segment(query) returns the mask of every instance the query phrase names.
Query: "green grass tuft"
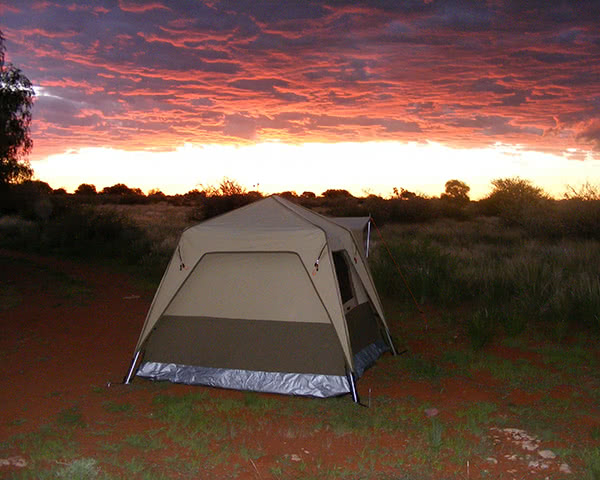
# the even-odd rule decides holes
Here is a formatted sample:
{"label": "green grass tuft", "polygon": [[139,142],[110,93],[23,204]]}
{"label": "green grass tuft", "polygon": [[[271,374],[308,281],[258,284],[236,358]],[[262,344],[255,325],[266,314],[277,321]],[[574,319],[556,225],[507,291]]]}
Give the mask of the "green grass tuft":
{"label": "green grass tuft", "polygon": [[74,406],[63,410],[58,413],[56,419],[58,424],[64,426],[75,428],[86,428],[87,424],[84,419],[83,415],[80,410],[78,406]]}
{"label": "green grass tuft", "polygon": [[103,403],[104,409],[109,412],[114,413],[132,413],[134,406],[128,403],[116,403],[112,401],[107,401]]}
{"label": "green grass tuft", "polygon": [[495,328],[497,317],[486,308],[475,311],[469,319],[467,323],[467,330],[471,345],[476,350],[480,350],[490,343],[495,333]]}
{"label": "green grass tuft", "polygon": [[98,465],[96,460],[91,458],[82,458],[71,461],[67,466],[61,468],[56,471],[56,477],[65,480],[84,480],[97,478],[100,472]]}
{"label": "green grass tuft", "polygon": [[432,381],[437,380],[443,376],[445,372],[437,360],[426,358],[418,354],[403,355],[399,360],[399,364],[400,368],[405,368],[414,379]]}
{"label": "green grass tuft", "polygon": [[586,467],[586,480],[600,480],[600,447],[594,447],[586,450],[583,454],[583,459],[585,463]]}

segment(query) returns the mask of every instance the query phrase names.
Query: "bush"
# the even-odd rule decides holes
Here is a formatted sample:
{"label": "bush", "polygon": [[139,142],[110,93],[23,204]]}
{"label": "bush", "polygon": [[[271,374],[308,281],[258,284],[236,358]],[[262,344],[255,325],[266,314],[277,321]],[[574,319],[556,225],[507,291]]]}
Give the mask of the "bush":
{"label": "bush", "polygon": [[600,240],[600,200],[587,200],[575,198],[557,202],[556,209],[558,219],[559,218],[563,233],[566,236]]}
{"label": "bush", "polygon": [[490,343],[494,335],[495,324],[498,316],[491,312],[485,307],[474,312],[467,322],[467,332],[473,349],[479,350]]}
{"label": "bush", "polygon": [[[490,319],[508,335],[516,335],[531,326],[542,326],[543,331],[557,338],[563,338],[576,328],[600,332],[600,276],[596,268],[600,261],[600,243],[594,240],[529,239],[524,229],[507,229],[485,219],[468,222],[451,222],[446,220],[424,225],[387,226],[384,230],[392,254],[418,301],[443,307],[460,303],[472,305],[477,313],[468,321],[473,345],[485,344],[485,331],[489,326],[486,320]],[[369,260],[376,285],[382,295],[408,302],[412,301],[402,278],[381,242],[373,238],[375,248]]]}
{"label": "bush", "polygon": [[[452,257],[430,242],[408,241],[394,241],[389,247],[393,261],[386,249],[380,246],[370,258],[371,268],[378,290],[384,295],[398,299],[410,300],[411,296],[404,279],[416,298],[420,303],[431,302],[437,302],[443,305],[455,304],[469,296],[469,291],[461,287],[461,279],[457,274],[458,266]],[[400,268],[401,275],[396,265]]]}
{"label": "bush", "polygon": [[250,193],[223,195],[213,195],[205,197],[202,201],[199,211],[195,212],[194,219],[203,220],[217,216],[251,203],[263,197],[255,191],[254,193]]}
{"label": "bush", "polygon": [[55,254],[93,259],[111,259],[127,265],[140,266],[147,271],[162,270],[168,261],[166,252],[157,251],[144,231],[130,220],[112,211],[99,212],[90,207],[73,205],[46,221],[28,221],[16,218],[11,220],[4,216],[0,225],[0,232],[10,234],[0,236],[0,246],[30,250],[46,254]]}
{"label": "bush", "polygon": [[525,180],[518,177],[513,178],[497,179],[492,181],[493,189],[492,193],[482,202],[485,206],[489,214],[500,216],[509,224],[514,225],[523,225],[525,220],[539,211],[539,207],[549,198],[543,190],[533,185],[529,180]]}
{"label": "bush", "polygon": [[73,207],[44,225],[41,234],[39,246],[44,251],[90,258],[112,258],[122,260],[129,264],[136,263],[150,247],[143,231],[130,221],[114,212],[107,211],[99,212],[90,208],[83,208]]}

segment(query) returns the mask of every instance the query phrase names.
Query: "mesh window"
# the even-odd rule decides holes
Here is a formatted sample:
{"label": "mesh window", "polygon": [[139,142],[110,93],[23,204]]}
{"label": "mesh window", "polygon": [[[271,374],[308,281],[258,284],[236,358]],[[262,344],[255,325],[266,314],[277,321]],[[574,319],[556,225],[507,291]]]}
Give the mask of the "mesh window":
{"label": "mesh window", "polygon": [[343,251],[334,251],[332,253],[341,296],[343,304],[345,303],[353,298],[353,293],[348,264]]}

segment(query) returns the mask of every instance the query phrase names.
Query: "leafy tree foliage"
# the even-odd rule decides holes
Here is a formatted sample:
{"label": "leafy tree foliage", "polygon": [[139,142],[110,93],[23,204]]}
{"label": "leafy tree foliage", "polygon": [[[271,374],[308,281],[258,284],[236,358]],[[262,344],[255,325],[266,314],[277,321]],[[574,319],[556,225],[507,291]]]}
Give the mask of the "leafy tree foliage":
{"label": "leafy tree foliage", "polygon": [[540,188],[532,184],[531,181],[517,177],[496,179],[491,182],[494,188],[489,198],[496,198],[509,203],[530,204],[537,203],[542,200],[548,198],[547,194]]}
{"label": "leafy tree foliage", "polygon": [[5,186],[10,183],[16,183],[32,178],[33,172],[26,158],[32,147],[29,129],[31,121],[31,109],[35,94],[31,82],[19,69],[10,63],[5,63],[5,51],[4,38],[0,30],[0,187]]}
{"label": "leafy tree foliage", "polygon": [[540,188],[535,186],[528,180],[517,177],[497,179],[492,181],[493,190],[489,196],[482,201],[487,214],[498,215],[511,224],[515,224],[524,225],[536,216],[540,215],[540,208],[550,197]]}
{"label": "leafy tree foliage", "polygon": [[402,188],[402,187],[399,189],[396,187],[393,188],[393,193],[391,197],[392,199],[407,200],[412,200],[418,197],[419,196],[415,193],[406,189]]}
{"label": "leafy tree foliage", "polygon": [[215,197],[222,196],[226,197],[243,195],[247,193],[246,189],[240,184],[236,181],[228,178],[229,177],[224,177],[220,182],[219,186],[209,185],[205,186],[201,185],[202,189],[201,193],[202,193],[204,197]]}
{"label": "leafy tree foliage", "polygon": [[353,198],[353,195],[348,191],[344,189],[329,189],[325,191],[320,195],[324,198],[331,199],[348,199]]}
{"label": "leafy tree foliage", "polygon": [[286,199],[291,200],[297,199],[298,197],[297,193],[294,191],[286,191],[276,194],[279,196]]}
{"label": "leafy tree foliage", "polygon": [[77,195],[96,195],[97,191],[95,185],[82,183],[78,186],[74,193]]}
{"label": "leafy tree foliage", "polygon": [[460,205],[464,205],[468,204],[470,200],[469,195],[470,187],[465,183],[459,180],[453,179],[445,182],[445,192],[439,197],[442,199]]}
{"label": "leafy tree foliage", "polygon": [[159,198],[164,198],[167,196],[158,188],[154,188],[150,190],[147,195],[150,197],[150,196],[161,197]]}
{"label": "leafy tree foliage", "polygon": [[114,184],[116,185],[106,187],[102,189],[101,194],[116,195],[134,195],[143,196],[144,194],[140,188],[131,188],[121,183]]}

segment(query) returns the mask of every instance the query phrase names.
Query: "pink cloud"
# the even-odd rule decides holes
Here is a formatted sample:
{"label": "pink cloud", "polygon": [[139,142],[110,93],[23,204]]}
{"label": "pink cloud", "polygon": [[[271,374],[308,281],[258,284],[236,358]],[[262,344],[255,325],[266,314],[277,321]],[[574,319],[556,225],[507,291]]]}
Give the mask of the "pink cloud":
{"label": "pink cloud", "polygon": [[[120,0],[118,10],[99,4],[92,10],[77,3],[61,4],[31,4],[27,15],[3,4],[11,60],[21,65],[35,83],[69,96],[61,103],[40,111],[35,120],[45,129],[35,144],[57,144],[56,137],[75,144],[95,130],[95,137],[125,146],[135,136],[135,144],[170,145],[186,140],[258,141],[274,137],[294,141],[366,139],[438,141],[458,146],[478,146],[507,141],[562,152],[567,144],[583,148],[598,145],[597,113],[599,108],[600,34],[592,21],[593,3],[584,1],[567,8],[550,3],[544,10],[524,10],[518,3],[491,2],[460,8],[453,2],[375,2],[368,0],[299,3],[290,9],[270,9],[256,0],[197,2],[185,11],[179,2]],[[69,122],[80,131],[70,133]]]}
{"label": "pink cloud", "polygon": [[13,5],[10,5],[4,2],[0,2],[0,15],[3,15],[7,13],[18,13],[21,11]]}
{"label": "pink cloud", "polygon": [[151,2],[131,0],[119,0],[119,5],[120,9],[127,12],[138,13],[143,13],[151,10],[162,9],[169,10],[169,8],[161,3],[157,2]]}

